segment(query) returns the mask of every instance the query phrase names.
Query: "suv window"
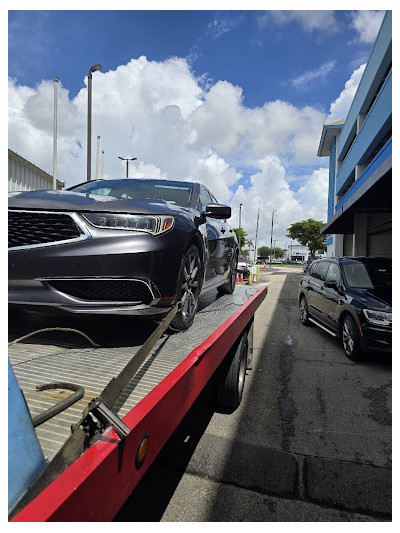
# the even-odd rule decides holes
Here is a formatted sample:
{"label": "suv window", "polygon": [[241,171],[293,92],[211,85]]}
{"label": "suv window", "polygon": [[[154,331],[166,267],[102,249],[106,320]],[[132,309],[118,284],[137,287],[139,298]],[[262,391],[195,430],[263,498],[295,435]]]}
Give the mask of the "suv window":
{"label": "suv window", "polygon": [[328,269],[326,276],[326,281],[335,281],[339,287],[340,283],[341,285],[341,277],[340,270],[339,266],[335,263],[331,262]]}
{"label": "suv window", "polygon": [[327,261],[322,261],[312,265],[310,269],[310,275],[315,278],[319,280],[324,281],[326,278],[327,271],[329,267],[330,263]]}

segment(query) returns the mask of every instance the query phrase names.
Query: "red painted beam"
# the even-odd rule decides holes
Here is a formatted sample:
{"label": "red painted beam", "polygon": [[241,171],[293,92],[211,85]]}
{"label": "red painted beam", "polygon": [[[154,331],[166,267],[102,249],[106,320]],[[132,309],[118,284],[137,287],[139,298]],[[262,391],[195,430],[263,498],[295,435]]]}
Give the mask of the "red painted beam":
{"label": "red painted beam", "polygon": [[[267,294],[267,287],[264,287],[243,305],[223,324],[200,345],[193,350],[185,359],[123,418],[124,422],[132,431],[122,442],[112,430],[97,443],[90,448],[72,465],[18,514],[13,518],[12,522],[75,521],[109,521],[113,519],[196,399],[236,340],[249,322]],[[150,446],[143,465],[139,470],[135,467],[135,459],[137,447],[144,433],[149,435]]]}

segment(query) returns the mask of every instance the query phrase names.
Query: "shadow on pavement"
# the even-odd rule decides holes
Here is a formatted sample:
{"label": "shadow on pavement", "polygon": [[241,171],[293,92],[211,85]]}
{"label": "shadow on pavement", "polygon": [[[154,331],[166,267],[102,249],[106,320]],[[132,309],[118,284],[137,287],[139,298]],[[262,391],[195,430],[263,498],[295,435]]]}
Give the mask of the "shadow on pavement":
{"label": "shadow on pavement", "polygon": [[[392,359],[374,355],[367,355],[359,366],[345,359],[337,340],[317,328],[309,328],[306,334],[298,319],[297,300],[299,273],[289,273],[286,277],[258,357],[246,385],[246,398],[233,415],[236,427],[235,435],[225,438],[206,430],[215,412],[215,379],[211,380],[169,440],[165,447],[116,517],[114,521],[160,521],[184,472],[217,481],[224,485],[236,486],[263,494],[315,503],[321,506],[368,514],[385,520],[391,516],[391,468],[377,466],[355,452],[354,459],[342,459],[338,449],[334,459],[321,453],[308,454],[293,449],[299,416],[310,416],[310,428],[306,428],[303,449],[307,449],[307,437],[312,443],[310,449],[332,451],[326,411],[328,399],[324,395],[323,385],[336,368],[341,387],[352,392],[347,380],[358,380],[363,367],[370,373],[383,369],[387,373]],[[206,511],[207,521],[241,521],[239,510],[242,506],[240,490],[232,492],[227,502],[223,488],[214,495],[213,502]],[[364,389],[362,401],[370,401],[373,423],[391,425],[391,418],[385,410],[386,389],[380,392],[372,387]],[[310,385],[314,377],[307,374],[312,365],[320,371],[321,379]],[[353,435],[352,447],[362,449],[363,433]],[[306,398],[308,394],[314,398],[313,406],[298,400],[303,390]],[[357,426],[357,418],[352,419],[352,407],[348,405],[349,426]],[[304,365],[303,375],[295,378],[295,369],[300,365]],[[254,516],[254,521],[267,519]],[[305,519],[293,517],[293,521]],[[310,415],[315,412],[315,421]]]}

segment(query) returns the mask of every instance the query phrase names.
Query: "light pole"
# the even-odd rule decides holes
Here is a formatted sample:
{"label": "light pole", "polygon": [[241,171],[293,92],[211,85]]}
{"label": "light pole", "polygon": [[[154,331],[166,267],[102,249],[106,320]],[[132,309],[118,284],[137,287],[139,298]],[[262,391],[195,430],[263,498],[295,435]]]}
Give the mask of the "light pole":
{"label": "light pole", "polygon": [[99,158],[100,140],[100,136],[97,136],[97,145],[96,162],[96,181],[98,178],[98,174]]}
{"label": "light pole", "polygon": [[242,203],[240,203],[239,206],[239,240],[239,255],[240,257],[241,249],[241,213]]}
{"label": "light pole", "polygon": [[56,174],[57,160],[57,109],[58,87],[58,79],[56,76],[54,79],[54,122],[53,145],[53,189],[56,190],[57,188]]}
{"label": "light pole", "polygon": [[120,156],[118,156],[118,158],[124,161],[126,161],[126,178],[130,177],[129,176],[129,161],[132,161],[137,159],[136,157],[134,158],[123,158]]}
{"label": "light pole", "polygon": [[270,268],[272,268],[271,264],[272,252],[272,246],[273,232],[273,228],[274,214],[276,211],[277,210],[273,210],[272,215],[271,233],[270,246]]}
{"label": "light pole", "polygon": [[102,68],[101,64],[97,64],[90,67],[88,74],[88,111],[87,144],[87,182],[91,181],[91,119],[92,97],[92,73]]}

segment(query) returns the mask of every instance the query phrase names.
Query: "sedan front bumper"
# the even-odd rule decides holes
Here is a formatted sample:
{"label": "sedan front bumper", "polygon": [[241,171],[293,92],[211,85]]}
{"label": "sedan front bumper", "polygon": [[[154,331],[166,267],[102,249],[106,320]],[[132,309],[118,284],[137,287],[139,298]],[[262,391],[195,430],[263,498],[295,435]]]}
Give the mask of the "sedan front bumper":
{"label": "sedan front bumper", "polygon": [[180,267],[182,254],[186,244],[187,233],[176,228],[163,235],[157,236],[145,233],[103,229],[90,227],[90,236],[86,240],[24,249],[9,250],[9,302],[13,304],[52,306],[74,313],[98,313],[148,315],[162,313],[174,303],[177,277]]}

